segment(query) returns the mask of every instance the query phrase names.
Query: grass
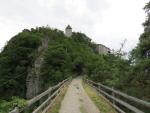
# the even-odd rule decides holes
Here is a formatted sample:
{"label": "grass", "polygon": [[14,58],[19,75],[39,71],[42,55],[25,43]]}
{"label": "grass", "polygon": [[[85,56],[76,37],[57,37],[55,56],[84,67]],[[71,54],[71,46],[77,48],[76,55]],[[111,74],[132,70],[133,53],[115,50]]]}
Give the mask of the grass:
{"label": "grass", "polygon": [[90,86],[85,83],[83,83],[83,86],[86,92],[89,96],[91,99],[99,109],[101,113],[117,113],[117,111],[106,101],[102,95],[98,95],[98,93],[94,90],[96,89],[94,89]]}
{"label": "grass", "polygon": [[68,88],[68,86],[66,86],[63,90],[58,96],[57,98],[56,96],[56,99],[54,103],[53,105],[52,103],[52,105],[48,112],[46,113],[59,113],[59,108],[60,110],[62,100],[63,100],[65,95]]}
{"label": "grass", "polygon": [[80,109],[81,113],[87,113],[87,112],[81,104]]}
{"label": "grass", "polygon": [[26,100],[21,98],[16,97],[12,97],[9,101],[4,100],[0,100],[0,113],[7,113],[11,111],[16,107],[20,108],[18,109],[24,108],[27,104]]}
{"label": "grass", "polygon": [[[81,112],[82,113],[87,113],[87,112],[83,105],[81,104],[80,108],[79,108]],[[79,100],[82,104],[83,100],[80,98],[79,99]]]}

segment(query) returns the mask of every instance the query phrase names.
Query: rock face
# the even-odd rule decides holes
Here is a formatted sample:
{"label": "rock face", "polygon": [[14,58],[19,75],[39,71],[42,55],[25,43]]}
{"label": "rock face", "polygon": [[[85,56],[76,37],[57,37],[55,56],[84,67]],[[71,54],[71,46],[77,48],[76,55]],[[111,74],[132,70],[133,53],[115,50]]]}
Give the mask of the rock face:
{"label": "rock face", "polygon": [[44,58],[43,57],[44,54],[48,47],[49,38],[47,37],[46,37],[42,39],[42,45],[38,48],[38,52],[37,55],[38,56],[35,60],[31,68],[29,69],[28,74],[26,80],[26,89],[27,87],[26,94],[26,98],[29,99],[30,99],[37,95],[40,91],[41,90],[40,85],[40,73],[41,67],[43,63]]}

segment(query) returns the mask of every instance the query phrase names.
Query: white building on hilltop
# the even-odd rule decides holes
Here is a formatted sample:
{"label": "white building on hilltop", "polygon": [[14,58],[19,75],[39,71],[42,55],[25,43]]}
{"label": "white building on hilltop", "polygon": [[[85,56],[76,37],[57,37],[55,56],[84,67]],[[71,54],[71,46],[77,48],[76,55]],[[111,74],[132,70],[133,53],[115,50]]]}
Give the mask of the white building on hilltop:
{"label": "white building on hilltop", "polygon": [[97,44],[97,50],[98,54],[102,54],[107,55],[109,53],[110,53],[111,50],[107,47],[101,44]]}
{"label": "white building on hilltop", "polygon": [[72,35],[72,29],[70,25],[68,25],[65,30],[65,34],[67,37],[71,37]]}

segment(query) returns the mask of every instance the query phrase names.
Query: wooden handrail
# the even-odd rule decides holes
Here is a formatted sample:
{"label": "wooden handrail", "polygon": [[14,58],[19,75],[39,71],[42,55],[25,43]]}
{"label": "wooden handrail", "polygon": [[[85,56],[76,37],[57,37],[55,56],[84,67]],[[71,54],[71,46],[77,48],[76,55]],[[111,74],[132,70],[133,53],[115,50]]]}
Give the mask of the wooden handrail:
{"label": "wooden handrail", "polygon": [[142,100],[132,96],[130,96],[124,93],[117,90],[111,88],[100,83],[97,83],[90,80],[87,80],[95,84],[96,85],[97,85],[106,89],[115,93],[116,94],[117,94],[125,98],[140,104],[145,106],[149,108],[150,108],[150,103],[146,101]]}
{"label": "wooden handrail", "polygon": [[[51,97],[55,96],[56,92],[58,92],[60,88],[64,86],[65,83],[71,79],[69,78],[67,79],[66,79],[56,85],[52,87],[51,87],[42,93],[27,101],[27,106],[25,107],[29,108],[35,103],[45,96],[51,93],[51,91],[56,90],[52,95],[51,94],[49,98],[48,96],[48,99],[53,98]],[[19,109],[16,107],[15,109],[8,113],[20,113]],[[44,104],[44,102],[40,105],[40,106]],[[36,108],[39,109],[39,108],[40,107]],[[37,113],[36,111],[35,113]]]}
{"label": "wooden handrail", "polygon": [[121,100],[114,97],[102,90],[97,88],[98,87],[93,86],[93,87],[105,95],[111,99],[112,99],[117,102],[124,106],[132,111],[134,111],[136,113],[144,113],[144,112],[129,104]]}
{"label": "wooden handrail", "polygon": [[[136,113],[144,113],[144,112],[133,106],[124,101],[117,98],[103,90],[102,88],[107,89],[107,90],[112,92],[125,98],[129,100],[145,106],[146,107],[150,108],[148,107],[150,107],[150,103],[143,100],[141,100],[137,98],[133,97],[119,91],[113,89],[100,83],[97,83],[91,80],[85,79],[86,82],[98,91],[104,95],[108,98],[111,99],[116,102],[122,105],[132,111]],[[114,106],[117,110],[121,111],[121,110],[119,107],[118,109],[116,105]],[[120,112],[122,113],[125,111]]]}
{"label": "wooden handrail", "polygon": [[29,108],[32,104],[33,104],[39,100],[43,97],[50,93],[51,91],[56,89],[60,86],[66,81],[69,79],[66,79],[56,85],[52,87],[51,87],[47,90],[33,98],[27,101],[27,104]]}
{"label": "wooden handrail", "polygon": [[57,95],[61,88],[62,89],[64,87],[65,83],[65,81],[63,85],[62,83],[62,87],[61,85],[58,90],[57,90],[49,97],[48,98],[48,99],[43,102],[40,106],[33,111],[33,113],[38,113],[43,109],[45,109],[43,108],[47,106],[45,105],[48,105],[50,103],[51,99]]}

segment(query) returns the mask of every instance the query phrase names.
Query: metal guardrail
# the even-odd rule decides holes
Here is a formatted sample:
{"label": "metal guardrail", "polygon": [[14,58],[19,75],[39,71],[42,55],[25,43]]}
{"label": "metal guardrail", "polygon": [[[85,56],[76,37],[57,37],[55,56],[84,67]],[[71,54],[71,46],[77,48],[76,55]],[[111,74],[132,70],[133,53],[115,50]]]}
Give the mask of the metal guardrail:
{"label": "metal guardrail", "polygon": [[[132,96],[130,96],[126,94],[119,91],[115,90],[114,89],[104,85],[100,83],[97,83],[93,81],[86,79],[84,79],[85,82],[94,88],[99,92],[105,96],[107,98],[105,99],[110,99],[112,100],[112,104],[115,109],[121,113],[125,113],[125,111],[118,107],[115,103],[119,104],[127,108],[127,109],[133,111],[131,112],[140,113],[144,113],[143,111],[138,108],[137,108],[134,106],[126,102],[119,98],[116,98],[118,97],[114,95],[116,95],[120,96],[128,100],[144,106],[148,108],[149,110],[150,106],[150,103],[146,101],[141,100]],[[107,92],[108,90],[110,92]],[[111,94],[109,93],[112,92]],[[107,91],[105,91],[106,89]]]}
{"label": "metal guardrail", "polygon": [[[52,100],[60,93],[64,86],[68,84],[71,80],[71,78],[67,78],[69,79],[66,79],[54,86],[49,88],[49,89],[38,95],[31,99],[27,101],[27,105],[25,109],[21,109],[18,109],[17,107],[13,110],[10,112],[8,113],[24,113],[25,110],[26,109],[29,108],[34,104],[39,101],[44,97],[47,96],[47,99],[35,109],[31,112],[34,113],[46,113],[46,110],[44,109],[48,109],[48,105],[50,108],[49,104],[51,104]],[[53,93],[51,92],[54,91]]]}

